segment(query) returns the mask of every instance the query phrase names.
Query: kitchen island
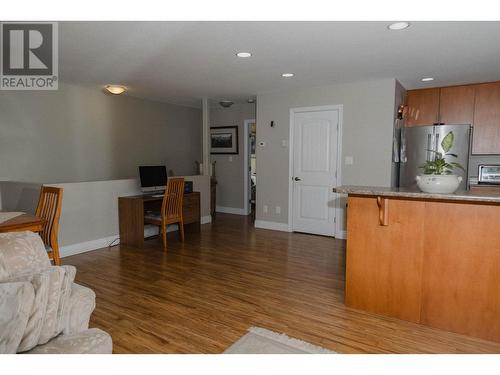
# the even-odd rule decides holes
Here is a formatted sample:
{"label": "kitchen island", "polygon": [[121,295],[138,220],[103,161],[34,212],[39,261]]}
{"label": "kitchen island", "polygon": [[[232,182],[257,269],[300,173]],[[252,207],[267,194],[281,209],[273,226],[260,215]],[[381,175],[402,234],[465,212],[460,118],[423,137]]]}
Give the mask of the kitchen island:
{"label": "kitchen island", "polygon": [[463,334],[500,342],[500,194],[489,192],[465,191],[452,194],[431,194],[409,189],[395,189],[379,187],[343,186],[333,189],[336,193],[348,194],[347,225],[346,283],[345,301],[347,306]]}

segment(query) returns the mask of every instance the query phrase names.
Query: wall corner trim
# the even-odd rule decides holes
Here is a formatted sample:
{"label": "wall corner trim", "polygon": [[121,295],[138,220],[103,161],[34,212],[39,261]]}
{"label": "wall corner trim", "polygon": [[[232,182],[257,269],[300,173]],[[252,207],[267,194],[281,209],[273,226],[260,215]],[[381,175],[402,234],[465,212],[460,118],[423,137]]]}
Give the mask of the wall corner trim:
{"label": "wall corner trim", "polygon": [[255,220],[255,228],[265,229],[274,230],[278,231],[291,232],[289,225],[286,223],[282,223],[270,221],[259,220]]}
{"label": "wall corner trim", "polygon": [[202,216],[200,220],[201,224],[207,224],[212,222],[212,219],[211,215],[206,215],[208,216]]}

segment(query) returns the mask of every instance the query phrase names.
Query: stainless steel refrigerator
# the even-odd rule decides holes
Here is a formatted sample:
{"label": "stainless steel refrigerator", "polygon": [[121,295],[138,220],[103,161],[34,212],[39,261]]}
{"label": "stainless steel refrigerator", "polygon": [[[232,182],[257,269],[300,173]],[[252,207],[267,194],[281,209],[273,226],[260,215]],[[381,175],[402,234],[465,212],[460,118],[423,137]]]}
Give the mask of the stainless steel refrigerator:
{"label": "stainless steel refrigerator", "polygon": [[460,163],[464,167],[465,172],[458,168],[454,168],[454,173],[463,177],[459,190],[466,190],[468,187],[468,169],[471,140],[471,125],[467,124],[461,125],[438,125],[407,127],[401,129],[400,152],[400,164],[399,185],[402,187],[416,187],[416,175],[424,173],[420,167],[428,160],[433,160],[436,154],[431,151],[436,151],[445,154],[443,149],[441,143],[444,138],[449,132],[453,132],[454,140],[453,145],[449,152],[457,155],[459,157],[445,156],[446,160]]}

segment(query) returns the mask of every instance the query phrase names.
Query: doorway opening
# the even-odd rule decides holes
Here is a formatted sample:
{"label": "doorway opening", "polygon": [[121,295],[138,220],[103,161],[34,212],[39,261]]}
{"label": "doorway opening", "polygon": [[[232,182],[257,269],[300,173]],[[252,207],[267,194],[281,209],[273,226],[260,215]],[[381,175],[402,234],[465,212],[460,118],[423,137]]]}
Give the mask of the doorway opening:
{"label": "doorway opening", "polygon": [[244,155],[244,209],[246,215],[251,215],[252,219],[255,220],[255,209],[257,180],[256,171],[256,119],[249,119],[244,121],[244,135],[245,139],[244,146],[245,146]]}

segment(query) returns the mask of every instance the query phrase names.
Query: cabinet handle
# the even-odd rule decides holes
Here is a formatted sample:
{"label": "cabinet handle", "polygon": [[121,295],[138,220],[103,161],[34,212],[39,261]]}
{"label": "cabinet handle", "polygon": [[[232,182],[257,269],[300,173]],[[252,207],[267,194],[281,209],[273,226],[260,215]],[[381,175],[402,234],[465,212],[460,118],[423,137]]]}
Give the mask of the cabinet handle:
{"label": "cabinet handle", "polygon": [[388,210],[389,204],[389,199],[378,196],[377,199],[377,204],[379,208],[379,224],[382,226],[388,226],[389,224]]}

